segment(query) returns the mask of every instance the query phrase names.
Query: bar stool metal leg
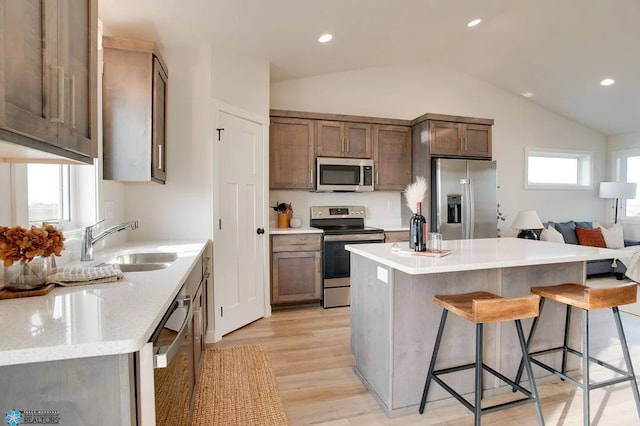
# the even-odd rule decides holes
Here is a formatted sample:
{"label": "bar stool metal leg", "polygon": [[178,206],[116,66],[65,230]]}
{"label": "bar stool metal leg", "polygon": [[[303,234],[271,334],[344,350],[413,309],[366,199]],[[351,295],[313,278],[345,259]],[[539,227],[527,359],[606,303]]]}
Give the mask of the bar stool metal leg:
{"label": "bar stool metal leg", "polygon": [[481,406],[483,383],[482,384],[483,362],[483,323],[476,323],[476,339],[475,384],[475,394],[474,417],[474,426],[481,426],[481,413],[482,409]]}
{"label": "bar stool metal leg", "polygon": [[[568,344],[570,331],[571,313],[571,305],[567,305],[566,308],[565,325],[563,346],[562,363],[561,372],[566,375],[567,353],[569,348]],[[562,377],[561,379],[563,382],[564,380]]]}
{"label": "bar stool metal leg", "polygon": [[[583,382],[583,422],[585,426],[590,426],[590,398],[589,396],[591,387],[590,386],[589,363],[590,362],[589,355],[589,312],[587,309],[583,309],[582,316],[583,323],[582,332],[583,351],[582,358]],[[566,347],[564,353],[566,355]]]}
{"label": "bar stool metal leg", "polygon": [[[532,340],[537,328],[540,316],[541,316],[543,307],[546,299],[544,298],[540,298],[539,307],[539,315],[534,318],[532,324],[526,344],[527,352],[528,353],[530,346]],[[524,366],[523,360],[521,359],[517,372],[515,379],[514,378],[515,383],[520,383],[522,377]],[[517,390],[514,386],[511,391],[516,392]]]}
{"label": "bar stool metal leg", "polygon": [[428,392],[431,382],[433,376],[433,372],[435,367],[437,355],[439,350],[444,328],[446,322],[448,311],[447,309],[443,309],[440,323],[431,359],[427,376],[419,409],[419,413],[423,414],[426,403]]}
{"label": "bar stool metal leg", "polygon": [[640,418],[640,396],[636,379],[628,348],[627,343],[620,316],[618,307],[616,306],[612,308],[613,314],[617,329],[625,361],[626,366],[628,373],[631,377],[631,385],[636,405],[637,411]]}
{"label": "bar stool metal leg", "polygon": [[[519,341],[523,356],[523,363],[527,373],[527,377],[532,378],[533,376],[531,364],[528,356],[528,352],[527,345],[524,339],[524,334],[520,320],[515,320]],[[535,380],[529,379],[531,391],[530,391],[533,398],[535,398],[535,402],[536,414],[538,419],[538,423],[540,426],[544,426],[544,421],[540,402],[536,384],[535,385]]]}

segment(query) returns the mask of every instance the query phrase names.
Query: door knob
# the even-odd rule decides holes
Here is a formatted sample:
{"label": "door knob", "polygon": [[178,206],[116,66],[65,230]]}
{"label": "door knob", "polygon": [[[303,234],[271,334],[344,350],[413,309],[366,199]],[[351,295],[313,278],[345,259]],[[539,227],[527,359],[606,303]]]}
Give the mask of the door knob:
{"label": "door knob", "polygon": [[257,234],[260,235],[264,234],[264,232],[265,232],[263,228],[257,228]]}

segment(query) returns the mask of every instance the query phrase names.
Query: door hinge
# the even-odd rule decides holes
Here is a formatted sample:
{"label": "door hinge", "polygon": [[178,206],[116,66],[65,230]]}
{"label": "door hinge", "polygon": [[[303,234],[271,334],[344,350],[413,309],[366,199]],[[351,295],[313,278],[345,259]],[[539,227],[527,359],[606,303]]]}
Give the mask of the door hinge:
{"label": "door hinge", "polygon": [[221,305],[220,310],[220,316],[223,317],[223,308]]}
{"label": "door hinge", "polygon": [[216,128],[216,130],[218,133],[218,141],[221,141],[221,132],[224,131],[224,128]]}

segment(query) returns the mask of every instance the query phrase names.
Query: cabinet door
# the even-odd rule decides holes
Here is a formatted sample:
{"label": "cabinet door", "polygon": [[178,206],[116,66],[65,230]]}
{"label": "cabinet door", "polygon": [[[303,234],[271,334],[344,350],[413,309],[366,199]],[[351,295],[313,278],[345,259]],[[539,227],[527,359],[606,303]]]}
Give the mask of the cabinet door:
{"label": "cabinet door", "polygon": [[167,106],[168,76],[157,57],[153,57],[153,71],[152,116],[152,180],[162,183],[166,183],[166,116]]}
{"label": "cabinet door", "polygon": [[342,157],[345,155],[346,147],[346,143],[344,135],[343,123],[336,121],[327,121],[321,120],[317,122],[317,155],[321,157]]}
{"label": "cabinet door", "polygon": [[358,123],[344,123],[345,143],[345,156],[352,158],[372,158],[371,141],[371,125]]}
{"label": "cabinet door", "polygon": [[321,285],[322,281],[321,268],[321,252],[317,251],[306,251],[302,252],[278,252],[272,253],[272,261],[271,302],[274,304],[283,303],[306,302],[314,302],[320,300],[321,296]]}
{"label": "cabinet door", "polygon": [[313,120],[274,117],[271,119],[269,148],[270,152],[270,180],[269,185],[271,189],[314,189],[315,151],[315,124]]}
{"label": "cabinet door", "polygon": [[57,62],[57,11],[55,2],[36,0],[24,0],[16,1],[2,0],[0,4],[0,128],[22,135],[50,143],[57,143],[57,128],[62,110],[58,102],[58,90],[62,85],[63,73]]}
{"label": "cabinet door", "polygon": [[93,157],[97,157],[97,0],[68,0],[59,2],[61,8],[62,26],[67,29],[64,33],[65,37],[61,38],[59,62],[63,68],[63,94],[64,115],[59,127],[59,142],[66,149]]}
{"label": "cabinet door", "polygon": [[477,157],[484,157],[491,158],[492,154],[491,133],[492,127],[487,125],[469,124],[465,125],[463,149],[465,155]]}
{"label": "cabinet door", "polygon": [[411,183],[411,128],[402,126],[390,126],[374,125],[375,172],[376,176],[375,190],[401,190],[405,188],[407,184]]}
{"label": "cabinet door", "polygon": [[437,121],[429,121],[429,151],[431,155],[460,155],[462,150],[461,144],[462,136],[460,123]]}

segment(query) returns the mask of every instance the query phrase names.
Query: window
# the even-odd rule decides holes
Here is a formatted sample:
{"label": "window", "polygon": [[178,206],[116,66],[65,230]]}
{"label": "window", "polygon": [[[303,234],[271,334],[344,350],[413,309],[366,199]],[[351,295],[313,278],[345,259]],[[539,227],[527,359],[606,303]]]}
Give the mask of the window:
{"label": "window", "polygon": [[[613,161],[614,180],[619,181],[633,182],[637,183],[640,189],[640,151],[636,150],[630,150],[628,151],[618,151],[612,153]],[[620,200],[622,211],[625,217],[629,217],[640,218],[640,200],[637,193],[635,199],[624,200]]]}
{"label": "window", "polygon": [[56,222],[61,224],[71,222],[70,201],[70,168],[68,165],[46,164],[27,164],[27,190],[28,218],[29,224],[39,225],[43,222]]}
{"label": "window", "polygon": [[535,149],[525,148],[525,189],[571,189],[584,190],[592,188],[592,153],[584,151],[564,151],[544,149]]}

